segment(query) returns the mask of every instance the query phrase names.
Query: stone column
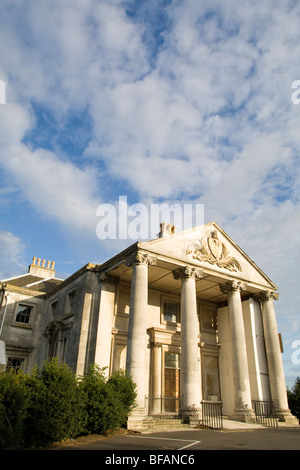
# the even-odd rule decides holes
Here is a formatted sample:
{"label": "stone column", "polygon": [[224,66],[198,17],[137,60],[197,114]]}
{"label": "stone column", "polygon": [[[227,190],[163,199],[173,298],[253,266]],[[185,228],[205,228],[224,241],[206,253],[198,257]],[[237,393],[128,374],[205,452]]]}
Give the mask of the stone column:
{"label": "stone column", "polygon": [[246,289],[246,285],[241,282],[233,280],[226,283],[220,286],[221,291],[227,294],[228,298],[229,323],[230,327],[231,344],[233,367],[233,376],[235,392],[235,408],[233,418],[240,421],[251,422],[255,419],[254,413],[252,409],[250,385],[245,334],[242,308],[240,291]]}
{"label": "stone column", "polygon": [[145,254],[138,253],[126,261],[127,266],[132,266],[132,275],[129,318],[126,368],[128,372],[137,386],[137,396],[136,401],[137,405],[131,413],[131,415],[140,416],[145,416],[147,413],[145,406],[146,382],[146,372],[147,334],[147,317],[148,295],[148,265],[155,265],[156,259]]}
{"label": "stone column", "polygon": [[152,389],[151,394],[153,398],[151,401],[151,411],[155,414],[162,412],[161,405],[161,371],[161,344],[153,342],[151,345],[152,359]]}
{"label": "stone column", "polygon": [[280,421],[290,422],[295,421],[288,408],[286,388],[283,365],[279,340],[275,313],[273,299],[278,299],[279,294],[271,291],[266,291],[259,296],[262,304],[262,314],[264,334],[268,367],[271,393],[272,398],[276,409],[276,413]]}
{"label": "stone column", "polygon": [[199,419],[200,415],[202,395],[201,374],[199,343],[199,328],[197,316],[197,305],[195,279],[202,279],[202,272],[192,267],[185,267],[176,269],[173,273],[174,279],[181,279],[181,357],[180,368],[181,400],[181,409],[183,416],[186,421],[190,421],[194,418]]}

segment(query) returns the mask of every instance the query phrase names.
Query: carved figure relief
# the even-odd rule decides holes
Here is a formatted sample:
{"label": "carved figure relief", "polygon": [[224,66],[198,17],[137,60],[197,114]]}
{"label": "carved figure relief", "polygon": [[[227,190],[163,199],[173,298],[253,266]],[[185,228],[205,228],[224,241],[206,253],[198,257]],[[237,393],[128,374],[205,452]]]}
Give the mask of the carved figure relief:
{"label": "carved figure relief", "polygon": [[216,230],[214,230],[209,237],[203,237],[201,241],[188,245],[187,250],[187,254],[192,254],[193,259],[197,259],[202,262],[207,262],[213,265],[217,265],[218,267],[227,269],[234,272],[241,271],[241,267],[237,259],[230,256],[228,250],[225,245],[218,239],[218,235]]}

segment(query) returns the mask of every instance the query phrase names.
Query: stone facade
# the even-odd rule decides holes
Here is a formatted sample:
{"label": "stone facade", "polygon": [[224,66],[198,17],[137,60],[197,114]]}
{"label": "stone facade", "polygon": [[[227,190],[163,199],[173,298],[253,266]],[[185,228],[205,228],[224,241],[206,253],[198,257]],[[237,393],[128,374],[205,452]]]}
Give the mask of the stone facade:
{"label": "stone facade", "polygon": [[[238,420],[249,421],[254,419],[252,400],[273,401],[280,419],[287,422],[294,420],[289,411],[274,306],[277,287],[215,222],[177,234],[172,230],[165,236],[146,242],[137,242],[102,265],[88,264],[64,281],[51,277],[46,280],[56,284],[42,292],[34,290],[32,285],[23,286],[16,296],[11,295],[14,289],[7,280],[2,290],[2,318],[6,307],[6,315],[1,339],[6,342],[8,355],[13,351],[26,359],[22,366],[28,372],[35,362],[41,364],[47,357],[56,356],[74,369],[81,376],[92,362],[104,367],[108,376],[114,370],[126,368],[137,384],[137,405],[129,418],[128,425],[132,430],[146,427],[154,415],[161,414],[176,415],[179,411],[186,422],[200,416],[202,400],[222,401],[224,414]],[[35,308],[29,336],[27,327],[16,331],[16,308],[25,301]]]}

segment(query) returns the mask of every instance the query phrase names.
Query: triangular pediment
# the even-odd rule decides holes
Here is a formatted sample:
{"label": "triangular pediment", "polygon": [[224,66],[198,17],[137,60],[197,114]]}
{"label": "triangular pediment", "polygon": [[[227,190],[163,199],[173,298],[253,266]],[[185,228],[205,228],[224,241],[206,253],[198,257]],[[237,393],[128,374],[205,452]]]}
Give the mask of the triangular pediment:
{"label": "triangular pediment", "polygon": [[276,286],[247,255],[226,233],[215,221],[207,224],[164,238],[160,238],[146,242],[141,242],[138,244],[140,248],[156,254],[176,260],[182,263],[192,264],[205,270],[225,275],[260,285],[264,288],[276,290]]}

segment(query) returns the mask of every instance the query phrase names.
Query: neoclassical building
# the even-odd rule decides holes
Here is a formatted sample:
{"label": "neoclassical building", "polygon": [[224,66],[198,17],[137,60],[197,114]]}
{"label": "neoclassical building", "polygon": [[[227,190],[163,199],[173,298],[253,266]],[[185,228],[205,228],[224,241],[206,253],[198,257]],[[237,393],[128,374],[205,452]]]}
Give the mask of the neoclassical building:
{"label": "neoclassical building", "polygon": [[[278,298],[277,287],[216,223],[212,223],[176,234],[173,227],[162,223],[159,238],[145,242],[137,242],[101,265],[88,264],[65,280],[58,280],[49,266],[39,270],[33,283],[20,286],[21,276],[2,282],[1,320],[6,312],[1,340],[6,342],[9,357],[22,360],[29,371],[35,362],[41,363],[48,357],[56,356],[72,367],[81,376],[92,362],[105,367],[108,375],[114,370],[126,368],[137,385],[137,405],[128,420],[128,426],[133,429],[150,426],[153,416],[179,414],[185,422],[201,415],[201,401],[222,401],[223,413],[233,419],[247,421],[254,419],[253,400],[273,401],[280,421],[292,422],[293,418],[288,408],[285,380],[273,300]],[[30,307],[31,316],[25,316],[27,323],[16,333],[20,323],[20,303],[26,311],[26,305]],[[22,299],[6,294],[17,289],[22,289]],[[29,268],[29,274],[38,269],[34,261]]]}

